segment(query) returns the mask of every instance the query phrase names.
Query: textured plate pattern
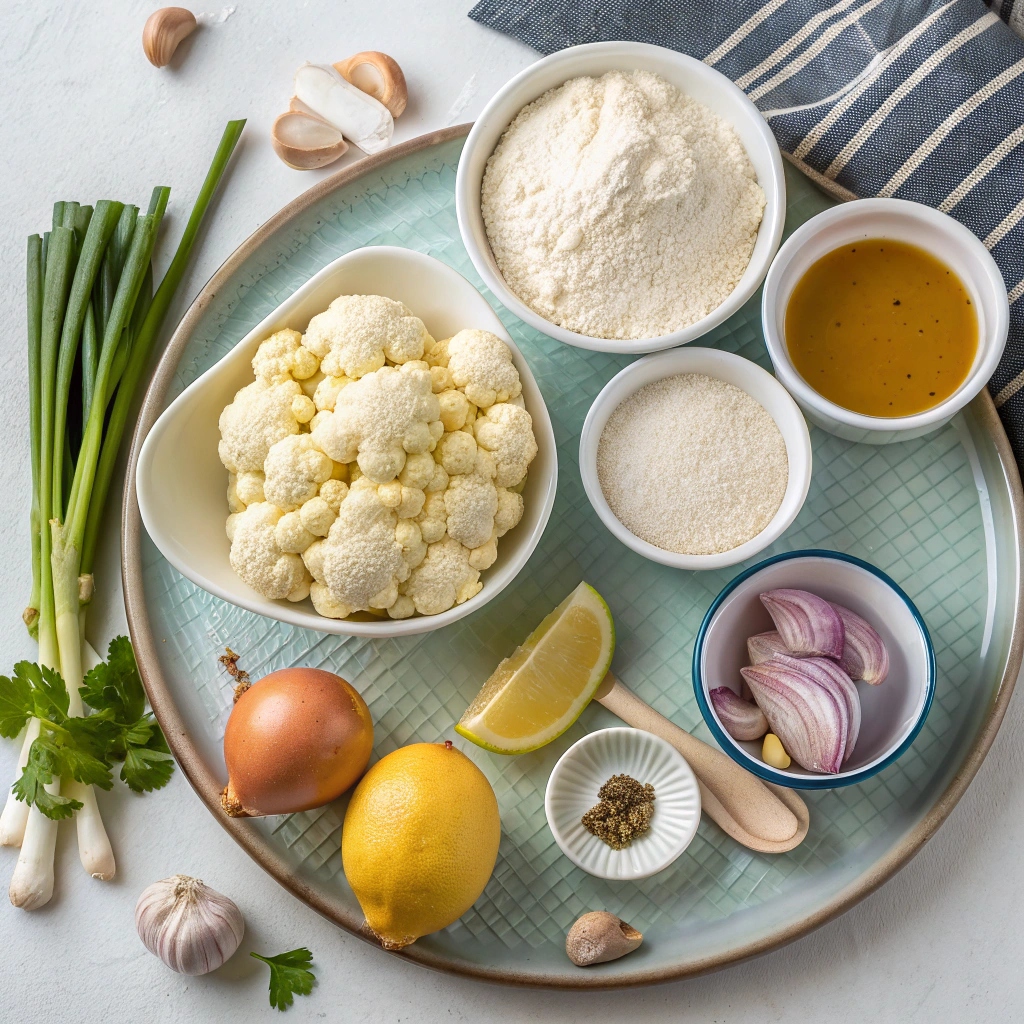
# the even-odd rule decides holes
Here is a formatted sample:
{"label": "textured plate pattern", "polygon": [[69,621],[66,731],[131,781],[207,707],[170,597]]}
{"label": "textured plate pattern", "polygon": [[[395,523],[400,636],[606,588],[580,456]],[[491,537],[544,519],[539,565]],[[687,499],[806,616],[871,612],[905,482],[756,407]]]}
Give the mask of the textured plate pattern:
{"label": "textured plate pattern", "polygon": [[[610,728],[586,735],[565,753],[549,777],[545,797],[546,817],[560,847],[572,861],[591,874],[614,880],[638,879],[653,874],[669,866],[691,842],[700,816],[700,795],[696,778],[682,755],[667,742],[651,734],[632,728]],[[581,817],[598,802],[600,789],[612,775],[625,774],[654,788],[654,811],[649,830],[620,851],[611,847],[584,828]]]}
{"label": "textured plate pattern", "polygon": [[[494,666],[583,578],[607,598],[618,627],[615,673],[658,711],[707,741],[688,677],[693,640],[703,614],[722,586],[742,567],[691,574],[649,562],[612,540],[586,499],[577,469],[578,439],[586,411],[599,390],[630,358],[577,350],[552,341],[497,309],[530,362],[550,409],[559,448],[559,492],[547,532],[518,580],[482,611],[438,633],[384,641],[321,635],[260,618],[211,598],[175,573],[147,541],[143,547],[144,595],[165,678],[179,703],[190,706],[190,736],[212,766],[219,763],[219,743],[231,699],[231,683],[215,661],[226,644],[242,654],[242,665],[255,677],[286,665],[307,665],[335,670],[353,681],[368,702],[376,725],[376,758],[408,742],[451,738],[481,766],[495,787],[504,826],[497,868],[482,898],[457,924],[416,944],[450,964],[543,976],[565,972],[564,934],[576,916],[606,907],[646,933],[644,947],[630,958],[592,970],[609,974],[695,963],[794,925],[824,905],[898,844],[943,791],[969,748],[1002,669],[990,649],[1005,651],[1007,625],[999,625],[988,586],[998,575],[985,479],[972,471],[969,422],[963,419],[925,439],[882,447],[859,446],[812,429],[814,476],[808,501],[792,528],[765,554],[805,547],[835,548],[872,561],[895,579],[919,606],[935,642],[939,674],[938,695],[924,730],[904,758],[871,780],[847,790],[808,794],[812,826],[805,844],[786,856],[760,856],[740,847],[704,818],[689,850],[667,870],[638,883],[611,883],[587,875],[560,853],[546,824],[543,805],[546,778],[559,756],[586,732],[621,723],[595,704],[555,744],[514,759],[490,754],[455,737],[452,727]],[[356,246],[391,243],[429,252],[480,284],[459,239],[452,196],[459,140],[417,154],[327,196],[257,251],[216,295],[179,363],[175,393],[213,363],[294,289],[332,259]],[[253,823],[305,884],[355,906],[341,870],[339,849],[341,806]],[[768,364],[759,327],[758,294],[734,318],[701,341]],[[789,230],[828,204],[796,175],[790,178]]]}

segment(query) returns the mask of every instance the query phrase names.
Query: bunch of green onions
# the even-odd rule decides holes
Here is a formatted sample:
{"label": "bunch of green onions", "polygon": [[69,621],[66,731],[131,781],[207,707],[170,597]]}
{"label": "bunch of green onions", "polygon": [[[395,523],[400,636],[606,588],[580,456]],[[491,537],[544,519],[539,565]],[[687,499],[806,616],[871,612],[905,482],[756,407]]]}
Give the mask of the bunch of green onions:
{"label": "bunch of green onions", "polygon": [[[155,290],[151,257],[171,190],[155,187],[147,210],[105,199],[91,207],[68,201],[55,204],[50,231],[28,238],[27,283],[29,396],[33,499],[31,511],[32,593],[23,618],[39,642],[39,664],[57,670],[66,682],[72,715],[83,714],[79,692],[85,669],[100,660],[84,640],[85,612],[92,597],[94,561],[118,453],[136,393],[206,213],[246,122],[229,121],[166,275]],[[44,904],[52,893],[56,822],[11,795],[0,817],[0,844],[22,846],[9,893],[13,904],[29,909]],[[76,816],[81,861],[91,876],[106,879],[114,876],[114,859],[92,788],[72,779],[56,779],[49,788],[83,804]],[[24,766],[39,727],[34,719],[26,731],[18,771]]]}

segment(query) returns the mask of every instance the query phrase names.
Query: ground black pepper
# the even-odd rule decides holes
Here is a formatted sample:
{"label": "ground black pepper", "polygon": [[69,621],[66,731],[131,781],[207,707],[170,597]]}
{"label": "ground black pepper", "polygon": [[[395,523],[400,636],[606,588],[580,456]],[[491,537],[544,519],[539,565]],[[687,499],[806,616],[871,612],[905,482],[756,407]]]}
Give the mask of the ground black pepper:
{"label": "ground black pepper", "polygon": [[586,829],[614,849],[622,849],[649,830],[654,808],[655,792],[652,784],[644,784],[625,774],[618,774],[611,777],[598,791],[600,802],[583,815],[581,822]]}

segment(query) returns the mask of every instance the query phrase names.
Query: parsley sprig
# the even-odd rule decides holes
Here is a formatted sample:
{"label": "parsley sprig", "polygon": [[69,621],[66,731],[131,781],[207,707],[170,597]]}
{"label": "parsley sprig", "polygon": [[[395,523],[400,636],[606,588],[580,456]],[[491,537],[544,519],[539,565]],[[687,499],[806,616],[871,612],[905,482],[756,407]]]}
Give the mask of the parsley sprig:
{"label": "parsley sprig", "polygon": [[49,793],[45,787],[59,777],[70,778],[108,790],[113,786],[113,765],[121,763],[120,777],[134,792],[146,792],[166,786],[175,766],[159,726],[145,707],[145,694],[130,640],[124,636],[115,638],[108,647],[108,660],[89,671],[79,692],[82,699],[95,713],[79,718],[69,715],[69,697],[62,677],[54,670],[26,661],[16,664],[12,677],[0,676],[0,735],[14,739],[32,717],[40,720],[40,733],[31,746],[26,765],[13,787],[15,796],[53,820],[71,817],[83,805],[77,800]]}
{"label": "parsley sprig", "polygon": [[315,974],[310,968],[313,956],[309,948],[301,947],[269,958],[251,951],[251,956],[265,963],[270,967],[269,996],[270,1005],[282,1012],[293,1004],[293,994],[309,995],[315,982]]}

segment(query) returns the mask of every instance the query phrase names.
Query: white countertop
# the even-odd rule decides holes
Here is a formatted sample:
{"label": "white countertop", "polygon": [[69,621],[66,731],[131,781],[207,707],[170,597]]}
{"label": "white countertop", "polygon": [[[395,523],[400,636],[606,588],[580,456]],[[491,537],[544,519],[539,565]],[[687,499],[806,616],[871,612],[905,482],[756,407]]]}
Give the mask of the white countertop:
{"label": "white countertop", "polygon": [[[623,1021],[633,1018],[729,1022],[1004,1021],[1024,1019],[1022,972],[1024,895],[1024,698],[1016,697],[981,773],[936,837],[898,876],[848,914],[785,949],[709,977],[640,990],[595,994],[514,990],[438,975],[399,961],[337,929],[286,893],[238,848],[196,798],[181,774],[161,793],[135,798],[120,785],[99,799],[118,857],[118,877],[107,884],[87,878],[79,865],[73,827],[59,831],[56,895],[46,908],[29,914],[0,901],[0,1018],[25,1024],[59,1021],[243,1021],[276,1019],[266,999],[267,969],[242,954],[211,977],[191,979],[175,975],[143,949],[132,924],[136,896],[152,881],[177,872],[195,874],[238,901],[249,928],[242,949],[274,953],[306,944],[315,952],[319,981],[311,997],[297,999],[287,1020],[380,1021]],[[176,319],[214,269],[251,231],[324,173],[290,171],[269,148],[268,127],[288,101],[292,71],[305,59],[329,62],[363,49],[382,49],[398,59],[408,78],[411,103],[396,127],[396,141],[473,118],[498,86],[537,57],[532,51],[467,19],[470,0],[292,0],[280,3],[235,0],[235,13],[184,42],[174,67],[157,71],[143,59],[140,31],[152,7],[137,0],[101,0],[88,4],[35,0],[4,4],[0,88],[6,107],[0,122],[0,307],[2,314],[0,431],[7,453],[0,463],[0,672],[36,652],[19,619],[29,591],[28,505],[30,495],[24,343],[24,237],[47,226],[53,200],[116,198],[146,206],[152,185],[172,186],[168,236],[175,242],[226,120],[249,118],[239,153],[171,317]],[[118,586],[118,494],[114,496],[88,632],[97,647],[126,628]],[[13,780],[16,744],[0,740],[0,781]],[[6,885],[17,851],[1,849],[0,874]]]}

